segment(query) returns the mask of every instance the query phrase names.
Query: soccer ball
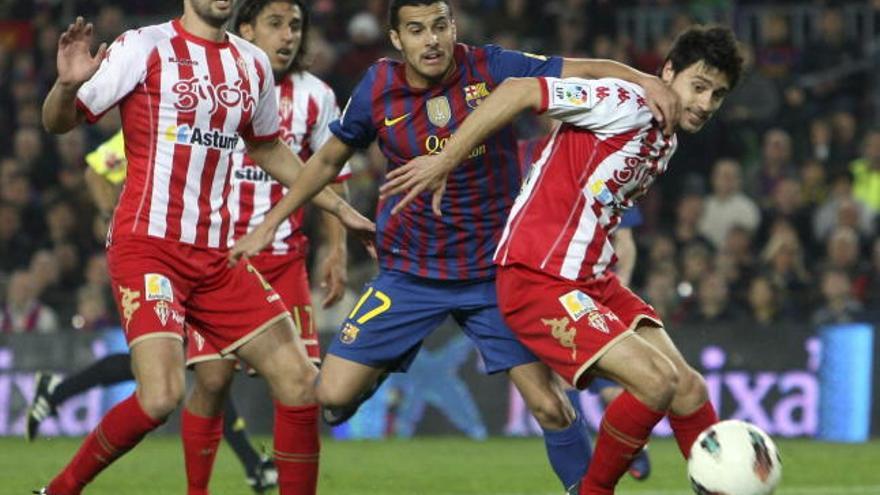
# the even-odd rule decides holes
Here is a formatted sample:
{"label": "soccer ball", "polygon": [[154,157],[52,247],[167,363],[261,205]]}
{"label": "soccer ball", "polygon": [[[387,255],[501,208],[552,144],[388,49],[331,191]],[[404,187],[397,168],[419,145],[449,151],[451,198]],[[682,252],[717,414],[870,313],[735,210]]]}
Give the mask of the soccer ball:
{"label": "soccer ball", "polygon": [[700,434],[692,447],[688,467],[688,475],[694,492],[699,495],[771,495],[781,479],[782,469],[781,460],[776,445],[764,431],[752,424],[737,420],[727,420],[709,427]]}

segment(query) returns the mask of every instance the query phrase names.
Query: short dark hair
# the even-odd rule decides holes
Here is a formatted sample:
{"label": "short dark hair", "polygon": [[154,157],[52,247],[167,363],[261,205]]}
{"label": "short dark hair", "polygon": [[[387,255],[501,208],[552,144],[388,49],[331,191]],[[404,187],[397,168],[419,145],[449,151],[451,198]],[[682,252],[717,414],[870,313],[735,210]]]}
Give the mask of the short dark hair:
{"label": "short dark hair", "polygon": [[744,60],[739,48],[738,43],[731,29],[723,26],[715,25],[706,26],[702,25],[694,25],[678,35],[664,63],[671,62],[673,71],[679,73],[695,63],[702,61],[707,65],[718,70],[727,76],[731,89],[738,83],[742,72]]}
{"label": "short dark hair", "polygon": [[233,23],[233,29],[236,34],[240,35],[240,28],[242,24],[254,24],[257,18],[267,5],[277,2],[288,3],[299,7],[302,15],[302,34],[299,49],[290,67],[290,72],[298,72],[307,68],[304,60],[308,50],[308,35],[310,16],[310,11],[304,0],[243,0],[238,7]]}
{"label": "short dark hair", "polygon": [[397,30],[399,22],[399,12],[402,7],[411,6],[420,6],[431,5],[435,3],[442,3],[446,4],[451,15],[452,11],[452,6],[448,0],[391,0],[389,4],[388,16],[389,28],[395,30]]}

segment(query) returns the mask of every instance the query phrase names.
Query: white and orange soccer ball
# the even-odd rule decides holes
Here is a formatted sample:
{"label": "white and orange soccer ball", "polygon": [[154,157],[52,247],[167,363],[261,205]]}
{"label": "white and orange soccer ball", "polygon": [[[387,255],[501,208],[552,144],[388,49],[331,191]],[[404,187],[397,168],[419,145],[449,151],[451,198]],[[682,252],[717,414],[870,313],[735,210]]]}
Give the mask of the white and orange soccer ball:
{"label": "white and orange soccer ball", "polygon": [[781,460],[777,447],[769,436],[755,425],[737,420],[726,420],[718,423],[708,428],[701,433],[692,447],[688,467],[688,473],[693,491],[699,495],[771,495],[781,480],[782,470]]}

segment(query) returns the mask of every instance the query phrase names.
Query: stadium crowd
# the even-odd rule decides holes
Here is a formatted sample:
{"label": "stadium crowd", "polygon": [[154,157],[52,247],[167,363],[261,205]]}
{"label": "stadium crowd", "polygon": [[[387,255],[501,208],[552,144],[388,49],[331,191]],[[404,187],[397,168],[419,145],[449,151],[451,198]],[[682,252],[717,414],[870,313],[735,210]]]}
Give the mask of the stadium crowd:
{"label": "stadium crowd", "polygon": [[[853,24],[854,19],[878,18],[880,2],[861,2],[858,11],[834,2],[809,2],[806,36],[793,36],[791,9],[762,8],[754,43],[746,48],[749,71],[714,120],[697,136],[678,134],[681,144],[666,174],[642,202],[644,224],[635,231],[640,253],[632,284],[671,326],[731,321],[770,329],[782,322],[798,323],[807,332],[815,325],[878,317],[869,310],[880,307],[880,130],[876,104],[869,89],[879,81],[871,68],[880,53]],[[179,1],[42,1],[0,1],[0,109],[0,333],[96,330],[116,323],[103,248],[108,220],[97,213],[84,182],[85,155],[119,128],[118,114],[113,111],[94,127],[81,127],[61,136],[47,135],[40,123],[40,106],[55,77],[55,53],[59,32],[76,13],[94,21],[99,41],[111,41],[126,29],[179,10]],[[489,41],[530,52],[616,59],[654,74],[675,33],[694,21],[730,21],[740,30],[738,8],[751,2],[552,0],[461,0],[454,3],[460,41],[478,43]],[[385,1],[315,0],[310,54],[312,72],[331,84],[343,102],[362,73],[377,57],[394,56],[385,34]],[[374,211],[384,163],[375,149],[354,159],[355,176],[350,183],[352,200],[364,213]],[[620,9],[633,6],[660,8],[669,14],[663,30],[642,47],[617,17]],[[375,263],[354,243],[350,282],[354,292],[373,272]],[[525,140],[543,126],[533,117],[525,117],[519,125]]]}

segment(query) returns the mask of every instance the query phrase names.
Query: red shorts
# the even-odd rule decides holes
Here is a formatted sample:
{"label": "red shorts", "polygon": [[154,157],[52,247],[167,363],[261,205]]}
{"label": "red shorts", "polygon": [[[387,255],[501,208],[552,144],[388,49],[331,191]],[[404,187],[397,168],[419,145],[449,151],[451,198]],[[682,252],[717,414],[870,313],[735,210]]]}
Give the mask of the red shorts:
{"label": "red shorts", "polygon": [[500,310],[505,320],[521,342],[558,374],[578,388],[584,388],[590,381],[583,376],[586,370],[614,345],[632,334],[641,320],[646,319],[652,324],[662,327],[662,322],[652,307],[620,283],[616,275],[609,273],[601,277],[583,281],[564,280],[519,265],[499,266],[496,282]]}
{"label": "red shorts", "polygon": [[224,355],[230,353],[265,330],[272,324],[288,316],[279,296],[247,261],[230,268],[227,263],[227,253],[221,250],[196,247],[178,242],[146,237],[126,237],[114,241],[108,249],[108,264],[112,285],[129,347],[145,339],[160,337],[184,339],[184,321],[197,327],[204,340]]}
{"label": "red shorts", "polygon": [[[282,304],[289,309],[296,327],[305,346],[308,357],[314,363],[320,363],[320,349],[312,311],[310,291],[305,259],[301,254],[289,255],[274,255],[262,253],[249,259],[250,262],[281,297]],[[200,332],[190,326],[189,331],[192,338],[187,339],[187,366],[203,361],[223,358],[217,349],[200,336]]]}

